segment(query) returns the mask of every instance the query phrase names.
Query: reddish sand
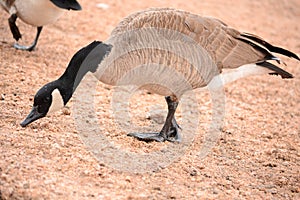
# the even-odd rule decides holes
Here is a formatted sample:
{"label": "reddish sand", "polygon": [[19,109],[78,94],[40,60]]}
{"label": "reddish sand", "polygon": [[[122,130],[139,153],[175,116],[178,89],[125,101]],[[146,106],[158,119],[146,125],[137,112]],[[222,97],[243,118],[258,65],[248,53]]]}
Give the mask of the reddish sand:
{"label": "reddish sand", "polygon": [[[68,12],[55,23],[44,27],[36,50],[32,52],[18,51],[12,48],[14,42],[7,23],[8,13],[0,12],[0,183],[0,199],[300,199],[300,62],[286,58],[286,66],[281,66],[296,77],[290,80],[283,80],[279,77],[266,75],[246,78],[232,83],[225,87],[226,101],[226,113],[224,125],[220,137],[207,151],[208,156],[201,156],[204,151],[202,147],[210,124],[211,110],[209,93],[199,90],[195,91],[194,106],[188,105],[189,109],[199,114],[197,129],[190,133],[194,138],[192,143],[187,145],[184,152],[179,144],[171,144],[145,143],[126,136],[127,130],[122,129],[114,121],[116,116],[112,107],[114,88],[100,83],[97,88],[97,112],[99,128],[120,152],[133,152],[138,155],[155,153],[166,147],[174,148],[174,153],[158,155],[165,161],[178,152],[178,157],[167,165],[151,163],[145,172],[139,170],[146,169],[142,161],[135,169],[136,173],[127,172],[129,160],[136,164],[141,161],[113,154],[105,154],[102,161],[98,161],[85,144],[76,125],[78,114],[73,108],[75,100],[71,101],[67,108],[34,123],[26,128],[20,127],[19,123],[29,113],[34,95],[41,86],[50,81],[54,80],[62,74],[73,54],[81,47],[94,40],[105,40],[113,29],[122,18],[133,12],[151,7],[172,7],[218,18],[233,27],[239,30],[256,34],[277,45],[285,47],[300,55],[300,4],[299,0],[279,1],[270,0],[260,1],[236,0],[195,0],[189,1],[171,0],[159,1],[155,0],[141,1],[80,1],[84,10],[80,12]],[[139,91],[130,100],[130,114],[135,125],[133,130],[159,130],[166,108],[163,97]],[[29,44],[35,35],[35,29],[18,20],[19,26],[23,35],[22,44]],[[109,4],[109,9],[103,9],[96,6],[97,2]],[[184,120],[183,109],[179,109],[178,118]],[[188,128],[183,125],[183,134],[188,135]],[[117,167],[111,163],[120,162]]]}

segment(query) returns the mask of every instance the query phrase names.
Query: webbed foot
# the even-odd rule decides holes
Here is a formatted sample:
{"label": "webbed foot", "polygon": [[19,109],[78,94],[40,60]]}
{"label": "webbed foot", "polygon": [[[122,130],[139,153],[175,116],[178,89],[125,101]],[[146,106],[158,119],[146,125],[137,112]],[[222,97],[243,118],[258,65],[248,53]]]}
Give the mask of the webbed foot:
{"label": "webbed foot", "polygon": [[181,142],[181,135],[179,129],[181,129],[181,128],[177,123],[174,117],[171,124],[171,126],[168,131],[169,132],[165,132],[164,129],[161,132],[157,133],[129,133],[128,136],[134,137],[142,141],[149,142],[154,141],[159,142],[163,142],[167,141],[172,142]]}
{"label": "webbed foot", "polygon": [[34,41],[30,46],[26,46],[20,45],[17,43],[14,44],[14,48],[18,49],[18,50],[33,51],[35,48],[37,44],[38,40],[39,37],[42,30],[42,27],[37,27],[37,32],[36,37]]}
{"label": "webbed foot", "polygon": [[129,133],[128,136],[134,137],[138,139],[139,140],[147,142],[155,141],[158,142],[162,142],[166,141],[166,137],[165,139],[160,133]]}
{"label": "webbed foot", "polygon": [[159,133],[129,133],[128,136],[131,136],[143,141],[149,142],[150,141],[164,142],[165,141],[176,142],[180,142],[181,141],[181,137],[179,133],[180,126],[177,123],[175,119],[174,114],[178,105],[178,99],[174,96],[167,96],[165,98],[168,105],[168,112],[166,120],[162,129]]}
{"label": "webbed foot", "polygon": [[29,46],[18,45],[20,44],[16,43],[12,46],[15,48],[15,49],[29,51],[33,51],[35,48],[36,44],[33,44]]}

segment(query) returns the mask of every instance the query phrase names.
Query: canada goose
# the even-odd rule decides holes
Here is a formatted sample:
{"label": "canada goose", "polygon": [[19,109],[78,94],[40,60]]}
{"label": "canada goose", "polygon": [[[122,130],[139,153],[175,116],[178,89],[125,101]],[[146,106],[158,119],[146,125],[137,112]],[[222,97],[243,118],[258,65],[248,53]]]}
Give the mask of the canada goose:
{"label": "canada goose", "polygon": [[[20,125],[24,127],[36,120],[45,116],[49,113],[59,109],[66,105],[84,75],[90,70],[102,82],[112,85],[138,84],[141,79],[155,80],[153,84],[149,83],[141,87],[166,97],[168,108],[168,113],[162,130],[157,133],[134,133],[129,135],[145,141],[179,141],[179,128],[174,116],[181,95],[186,91],[205,86],[226,68],[233,68],[243,69],[243,73],[237,73],[238,78],[248,75],[266,73],[279,75],[283,78],[292,78],[292,75],[268,61],[270,60],[281,61],[273,53],[277,53],[300,60],[296,54],[282,48],[274,46],[254,35],[240,32],[229,27],[219,20],[213,18],[203,17],[183,11],[171,9],[160,9],[156,8],[132,14],[120,22],[106,42],[95,41],[78,51],[72,58],[64,74],[58,79],[45,85],[36,93],[32,110],[28,116]],[[168,41],[175,46],[168,50],[175,52],[178,47],[184,54],[196,58],[201,57],[200,62],[193,66],[186,60],[189,58],[179,58],[183,55],[176,56],[171,52],[165,51],[160,47],[168,48]],[[229,73],[227,77],[228,82],[236,79],[235,73]],[[156,84],[157,79],[166,79],[166,86]],[[199,48],[200,54],[193,49],[191,41]],[[166,65],[166,68],[155,68],[155,64]],[[131,73],[134,75],[126,79],[126,75]],[[139,66],[143,71],[135,71]],[[177,78],[175,73],[180,74]],[[156,44],[150,48],[152,43]],[[165,29],[166,34],[162,34]],[[179,77],[183,76],[184,80]]]}
{"label": "canada goose", "polygon": [[32,51],[37,44],[38,39],[42,30],[43,26],[54,22],[62,15],[64,11],[63,9],[71,10],[81,10],[80,4],[75,0],[63,0],[65,1],[57,0],[0,0],[0,5],[11,15],[8,20],[10,29],[15,40],[17,41],[21,38],[21,34],[16,24],[16,21],[18,17],[26,23],[37,27],[37,33],[34,42],[29,46],[22,46],[16,43],[14,46],[16,49]]}

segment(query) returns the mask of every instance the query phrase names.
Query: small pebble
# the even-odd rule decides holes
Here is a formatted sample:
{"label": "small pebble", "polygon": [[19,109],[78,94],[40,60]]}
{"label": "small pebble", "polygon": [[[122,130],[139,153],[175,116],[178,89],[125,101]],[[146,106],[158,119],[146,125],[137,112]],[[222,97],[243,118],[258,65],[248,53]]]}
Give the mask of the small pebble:
{"label": "small pebble", "polygon": [[131,180],[130,176],[126,176],[125,181],[130,182],[131,182]]}
{"label": "small pebble", "polygon": [[23,186],[24,189],[28,189],[29,187],[29,183],[25,183]]}
{"label": "small pebble", "polygon": [[68,108],[64,108],[62,111],[63,115],[70,115],[71,113],[71,112]]}
{"label": "small pebble", "polygon": [[154,190],[160,191],[161,189],[158,185],[157,187],[153,187],[153,191]]}
{"label": "small pebble", "polygon": [[190,176],[196,176],[197,174],[197,170],[194,169],[190,171]]}
{"label": "small pebble", "polygon": [[269,189],[268,192],[270,192],[272,194],[276,194],[277,193],[277,189],[275,188],[271,188],[273,189]]}
{"label": "small pebble", "polygon": [[104,9],[108,9],[109,7],[109,5],[104,3],[99,3],[95,6],[98,8]]}

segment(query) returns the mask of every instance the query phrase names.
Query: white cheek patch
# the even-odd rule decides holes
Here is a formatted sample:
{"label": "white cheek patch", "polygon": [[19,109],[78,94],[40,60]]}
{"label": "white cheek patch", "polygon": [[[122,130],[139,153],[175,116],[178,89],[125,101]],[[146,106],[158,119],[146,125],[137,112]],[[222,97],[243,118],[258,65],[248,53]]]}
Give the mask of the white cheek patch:
{"label": "white cheek patch", "polygon": [[51,113],[59,110],[64,107],[64,102],[62,97],[58,89],[55,89],[52,93],[52,103],[49,109],[48,113]]}

